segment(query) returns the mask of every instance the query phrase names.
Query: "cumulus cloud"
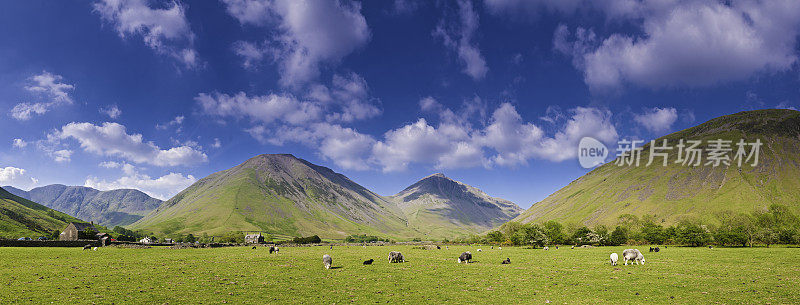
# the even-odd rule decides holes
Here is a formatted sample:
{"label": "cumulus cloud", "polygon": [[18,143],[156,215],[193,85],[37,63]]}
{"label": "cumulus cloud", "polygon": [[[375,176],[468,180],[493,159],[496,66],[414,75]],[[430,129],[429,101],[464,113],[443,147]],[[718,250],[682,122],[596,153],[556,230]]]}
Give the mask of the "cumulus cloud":
{"label": "cumulus cloud", "polygon": [[499,166],[514,166],[525,164],[531,159],[540,159],[558,162],[576,157],[576,147],[583,136],[591,136],[605,143],[613,143],[619,137],[612,121],[612,115],[609,111],[587,107],[578,107],[569,111],[569,115],[551,136],[534,123],[526,122],[510,103],[503,103],[494,111],[488,121],[479,123],[482,128],[476,128],[465,119],[452,119],[460,117],[431,98],[422,98],[421,105],[430,109],[439,109],[441,122],[435,127],[424,119],[419,119],[415,122],[390,131],[384,134],[383,140],[377,142],[373,148],[373,159],[386,171],[396,171],[403,170],[413,163],[431,164],[438,169],[482,166],[486,167]]}
{"label": "cumulus cloud", "polygon": [[728,3],[713,1],[683,1],[665,2],[644,1],[630,3],[629,17],[640,24],[642,35],[615,34],[599,40],[590,30],[578,28],[573,42],[563,38],[570,35],[561,26],[556,30],[554,44],[555,50],[572,55],[576,67],[584,72],[584,80],[593,91],[604,91],[616,89],[627,84],[652,88],[671,87],[693,87],[708,86],[726,82],[744,80],[757,74],[788,70],[798,61],[795,48],[800,30],[800,1],[739,1]]}
{"label": "cumulus cloud", "polygon": [[74,101],[68,92],[74,90],[74,85],[68,84],[62,82],[63,76],[44,71],[42,73],[34,76],[29,79],[29,85],[24,86],[26,90],[38,96],[46,101],[32,103],[28,102],[19,103],[13,107],[10,113],[11,117],[21,121],[29,120],[35,115],[41,115],[60,105],[71,105]]}
{"label": "cumulus cloud", "polygon": [[323,115],[322,107],[316,103],[299,100],[290,94],[270,94],[259,96],[249,96],[242,91],[234,95],[215,93],[210,94],[200,93],[195,99],[201,107],[204,114],[222,117],[230,117],[238,119],[246,119],[255,122],[265,123],[280,122],[296,125],[320,119]]}
{"label": "cumulus cloud", "polygon": [[158,166],[166,166],[191,165],[206,162],[208,157],[202,152],[190,146],[179,146],[168,149],[161,149],[152,142],[144,141],[142,134],[128,134],[125,126],[117,123],[106,122],[99,126],[89,123],[77,123],[73,122],[63,126],[60,131],[54,132],[53,137],[63,140],[71,138],[77,140],[85,151],[104,156],[114,156],[124,158],[132,162],[150,164]]}
{"label": "cumulus cloud", "polygon": [[249,134],[261,142],[280,146],[287,142],[297,142],[317,149],[320,156],[326,159],[331,160],[338,166],[345,169],[362,170],[369,169],[369,153],[375,141],[371,136],[360,133],[351,128],[342,127],[341,125],[324,122],[320,122],[305,126],[281,126],[273,128],[268,128],[262,125],[256,126],[247,130]]}
{"label": "cumulus cloud", "polygon": [[475,80],[479,80],[484,78],[489,69],[484,58],[479,49],[478,45],[473,40],[479,25],[479,18],[470,0],[458,0],[458,21],[447,21],[443,19],[438,25],[434,31],[433,36],[441,39],[444,45],[448,48],[456,52],[460,60],[464,66],[462,72],[468,75]]}
{"label": "cumulus cloud", "polygon": [[28,143],[22,139],[17,138],[13,140],[12,147],[21,149],[26,147]]}
{"label": "cumulus cloud", "polygon": [[87,177],[84,186],[94,188],[103,191],[117,189],[137,189],[147,194],[152,197],[162,200],[166,200],[193,184],[197,179],[191,175],[184,175],[180,173],[169,173],[160,177],[152,178],[148,175],[141,173],[131,164],[123,163],[110,162],[101,164],[105,164],[107,168],[120,168],[122,171],[122,176],[115,180],[110,181],[91,176]]}
{"label": "cumulus cloud", "polygon": [[122,112],[118,107],[117,105],[111,105],[109,106],[100,108],[99,111],[102,114],[104,114],[113,119],[117,119],[122,113]]}
{"label": "cumulus cloud", "polygon": [[113,25],[120,37],[124,38],[129,35],[134,36],[141,36],[145,44],[158,53],[167,55],[179,61],[189,68],[196,67],[198,63],[197,53],[193,46],[194,34],[185,15],[185,8],[181,3],[176,1],[170,2],[159,7],[149,7],[147,0],[102,0],[93,5],[94,11],[105,21]]}
{"label": "cumulus cloud", "polygon": [[285,86],[296,87],[306,83],[318,77],[321,66],[337,64],[341,59],[366,44],[371,35],[365,19],[361,12],[361,6],[359,2],[345,1],[315,1],[279,0],[224,0],[228,13],[244,25],[268,27],[277,33],[268,38],[268,47],[257,47],[254,43],[238,42],[234,45],[234,51],[244,59],[244,66],[250,67],[267,53],[278,63],[281,71],[281,84]]}
{"label": "cumulus cloud", "polygon": [[634,121],[646,128],[649,131],[653,133],[662,133],[667,132],[678,119],[678,113],[676,109],[670,107],[660,108],[657,107],[645,110],[643,113],[638,114],[634,114]]}
{"label": "cumulus cloud", "polygon": [[9,185],[21,189],[28,190],[33,187],[38,183],[37,179],[30,176],[25,169],[18,168],[9,166],[9,167],[0,168],[0,185]]}

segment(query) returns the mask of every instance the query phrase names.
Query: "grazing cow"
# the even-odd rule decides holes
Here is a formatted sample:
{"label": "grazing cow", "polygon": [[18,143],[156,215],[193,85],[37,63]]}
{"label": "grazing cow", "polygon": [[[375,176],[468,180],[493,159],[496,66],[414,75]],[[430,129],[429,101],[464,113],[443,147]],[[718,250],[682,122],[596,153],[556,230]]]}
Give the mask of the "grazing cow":
{"label": "grazing cow", "polygon": [[641,263],[643,266],[645,262],[645,261],[644,257],[641,252],[637,249],[627,249],[623,251],[623,254],[624,264],[627,265],[627,262],[630,261],[635,262],[637,265]]}
{"label": "grazing cow", "polygon": [[612,266],[616,266],[618,261],[618,254],[616,253],[611,253],[610,258],[611,264]]}
{"label": "grazing cow", "polygon": [[365,261],[364,260],[363,265],[371,265],[374,261],[374,259],[370,259]]}
{"label": "grazing cow", "polygon": [[465,252],[461,254],[458,259],[458,263],[470,263],[470,262],[472,259],[472,254],[469,252]]}
{"label": "grazing cow", "polygon": [[83,249],[83,250],[87,250],[91,249],[91,245],[89,244],[88,244],[84,246]]}
{"label": "grazing cow", "polygon": [[393,251],[389,253],[388,258],[389,263],[402,263],[404,262],[404,258],[401,252]]}
{"label": "grazing cow", "polygon": [[510,264],[510,258],[505,259],[507,260],[503,260],[501,264]]}
{"label": "grazing cow", "polygon": [[323,256],[323,262],[324,266],[326,269],[330,269],[332,264],[332,259],[330,255],[326,254],[324,255]]}

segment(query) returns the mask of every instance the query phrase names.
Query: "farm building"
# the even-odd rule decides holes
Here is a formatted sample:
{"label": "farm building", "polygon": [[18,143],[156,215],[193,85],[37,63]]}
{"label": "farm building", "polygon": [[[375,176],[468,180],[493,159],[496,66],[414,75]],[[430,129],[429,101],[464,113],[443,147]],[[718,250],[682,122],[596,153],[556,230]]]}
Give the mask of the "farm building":
{"label": "farm building", "polygon": [[259,233],[260,234],[247,234],[245,237],[245,243],[264,243],[265,240],[263,236]]}
{"label": "farm building", "polygon": [[145,237],[138,241],[143,244],[152,244],[153,242],[153,240],[149,237]]}
{"label": "farm building", "polygon": [[98,230],[90,223],[82,223],[70,222],[68,225],[60,235],[59,238],[61,240],[68,240],[73,241],[79,239],[80,235],[79,233],[87,230],[85,229],[90,229],[96,232]]}

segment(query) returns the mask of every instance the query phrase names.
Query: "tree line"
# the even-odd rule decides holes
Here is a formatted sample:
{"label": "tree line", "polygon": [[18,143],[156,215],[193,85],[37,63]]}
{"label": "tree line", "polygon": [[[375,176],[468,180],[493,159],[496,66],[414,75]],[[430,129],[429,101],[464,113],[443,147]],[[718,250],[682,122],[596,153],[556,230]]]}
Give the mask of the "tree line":
{"label": "tree line", "polygon": [[466,243],[482,243],[537,246],[554,245],[577,245],[616,246],[626,244],[672,244],[690,246],[704,246],[712,244],[723,246],[743,246],[782,244],[800,244],[800,219],[786,206],[775,204],[764,210],[758,210],[751,213],[739,213],[728,211],[714,215],[715,222],[696,219],[686,219],[669,226],[663,225],[665,219],[659,219],[654,215],[645,215],[641,217],[630,214],[619,215],[617,225],[612,227],[601,225],[591,227],[571,224],[565,225],[555,221],[523,224],[516,222],[510,222],[486,234],[467,237],[455,241]]}

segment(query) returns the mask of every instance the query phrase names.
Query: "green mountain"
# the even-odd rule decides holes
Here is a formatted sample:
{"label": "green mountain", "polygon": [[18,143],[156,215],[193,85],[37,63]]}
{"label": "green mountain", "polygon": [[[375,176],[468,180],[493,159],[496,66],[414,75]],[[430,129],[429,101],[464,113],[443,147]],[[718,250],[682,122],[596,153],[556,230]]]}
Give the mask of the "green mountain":
{"label": "green mountain", "polygon": [[352,234],[364,234],[389,237],[412,236],[418,234],[408,227],[403,212],[394,204],[328,168],[315,165],[287,154],[256,156],[233,168],[215,173],[198,181],[163,204],[150,214],[130,226],[134,229],[140,229],[167,234],[182,233],[218,235],[231,231],[262,231],[284,236],[307,236],[315,234],[325,238],[342,238]]}
{"label": "green mountain", "polygon": [[[748,212],[765,208],[772,204],[786,205],[796,213],[800,211],[800,112],[791,110],[758,110],[738,113],[717,118],[691,128],[656,139],[657,148],[665,138],[673,149],[669,151],[668,166],[662,166],[662,159],[654,154],[654,165],[644,166],[649,160],[650,144],[643,147],[640,166],[619,166],[610,162],[595,169],[539,202],[534,204],[514,221],[524,222],[540,222],[552,220],[568,223],[615,225],[621,214],[654,215],[665,223],[673,223],[685,218],[692,218],[715,222],[715,214],[723,211]],[[703,151],[703,165],[694,167],[675,162],[678,157],[676,145],[680,139],[689,140],[702,140],[701,149],[711,149],[707,140],[733,140],[732,151],[728,156],[733,159],[738,149],[737,142],[741,139],[752,143],[758,138],[762,143],[758,165],[744,164],[741,168],[735,160],[729,165],[714,166],[705,164],[710,151]]]}
{"label": "green mountain", "polygon": [[35,238],[41,236],[51,236],[53,231],[59,231],[65,228],[68,222],[82,222],[82,221],[66,214],[51,209],[31,201],[12,194],[4,189],[0,188],[0,238],[6,238],[15,239],[21,237],[26,237]]}
{"label": "green mountain", "polygon": [[78,186],[68,186],[57,184],[53,184],[25,191],[7,186],[3,188],[16,195],[68,214],[74,217],[101,224],[110,228],[118,225],[123,226],[128,225],[142,218],[160,205],[162,201],[151,197],[140,191],[132,189],[123,189],[104,191],[100,191],[93,188]]}
{"label": "green mountain", "polygon": [[424,178],[395,195],[390,197],[400,208],[405,214],[411,227],[422,233],[427,237],[439,238],[457,236],[467,234],[479,234],[507,222],[520,214],[523,210],[512,202],[502,199],[491,197],[478,189],[458,181],[453,180],[439,173]]}

